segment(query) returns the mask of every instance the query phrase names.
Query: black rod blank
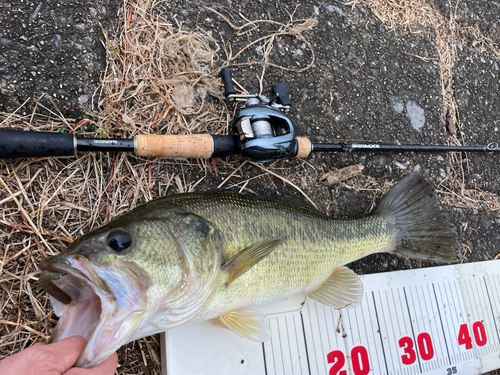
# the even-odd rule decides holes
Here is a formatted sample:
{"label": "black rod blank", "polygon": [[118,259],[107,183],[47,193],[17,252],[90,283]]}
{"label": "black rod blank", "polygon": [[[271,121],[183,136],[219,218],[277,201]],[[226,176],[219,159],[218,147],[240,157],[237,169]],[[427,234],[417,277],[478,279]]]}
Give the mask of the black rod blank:
{"label": "black rod blank", "polygon": [[110,139],[80,138],[76,138],[76,151],[81,152],[87,152],[100,151],[105,152],[109,151],[126,152],[135,152],[136,144],[134,139]]}
{"label": "black rod blank", "polygon": [[459,146],[437,145],[402,145],[380,144],[312,144],[312,152],[407,152],[411,151],[418,152],[496,152],[500,151],[499,145],[495,142],[492,142],[485,146]]}

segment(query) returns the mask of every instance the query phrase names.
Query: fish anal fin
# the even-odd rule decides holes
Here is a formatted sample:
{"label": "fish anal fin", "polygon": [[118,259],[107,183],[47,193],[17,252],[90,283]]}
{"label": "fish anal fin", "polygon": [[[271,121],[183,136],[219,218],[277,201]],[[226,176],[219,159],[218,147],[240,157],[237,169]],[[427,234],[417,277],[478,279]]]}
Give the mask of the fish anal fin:
{"label": "fish anal fin", "polygon": [[254,244],[253,244],[240,251],[236,254],[223,265],[223,270],[228,270],[228,278],[226,282],[228,284],[246,272],[272,252],[277,246],[283,242],[283,239],[278,239],[269,240]]}
{"label": "fish anal fin", "polygon": [[229,311],[217,318],[223,325],[234,332],[239,336],[258,342],[262,342],[267,340],[271,337],[271,333],[267,318],[261,311],[249,309],[238,309]]}
{"label": "fish anal fin", "polygon": [[363,296],[363,286],[360,277],[347,267],[341,266],[342,267],[335,268],[329,278],[320,286],[314,290],[306,292],[306,295],[316,301],[328,306],[338,309],[349,307],[355,307],[360,304]]}

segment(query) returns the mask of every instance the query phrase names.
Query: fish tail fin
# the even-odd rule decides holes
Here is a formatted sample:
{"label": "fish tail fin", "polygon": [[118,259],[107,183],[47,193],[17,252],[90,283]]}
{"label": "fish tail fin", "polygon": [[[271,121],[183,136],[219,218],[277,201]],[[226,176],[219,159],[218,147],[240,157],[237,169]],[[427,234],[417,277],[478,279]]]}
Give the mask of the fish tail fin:
{"label": "fish tail fin", "polygon": [[396,243],[395,253],[417,259],[441,261],[452,261],[457,260],[459,249],[455,234],[440,211],[434,189],[424,178],[417,173],[413,173],[408,175],[390,190],[382,200],[374,213],[386,217],[396,228],[398,235]]}

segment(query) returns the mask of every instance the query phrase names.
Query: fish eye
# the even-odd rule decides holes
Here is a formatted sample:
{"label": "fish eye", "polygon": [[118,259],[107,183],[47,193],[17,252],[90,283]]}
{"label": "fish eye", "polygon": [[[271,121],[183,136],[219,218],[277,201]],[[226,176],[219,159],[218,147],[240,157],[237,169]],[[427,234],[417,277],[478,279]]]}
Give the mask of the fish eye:
{"label": "fish eye", "polygon": [[107,239],[108,243],[108,246],[112,249],[118,252],[119,252],[123,251],[127,249],[131,246],[132,242],[131,236],[126,232],[124,231],[115,231],[109,235]]}

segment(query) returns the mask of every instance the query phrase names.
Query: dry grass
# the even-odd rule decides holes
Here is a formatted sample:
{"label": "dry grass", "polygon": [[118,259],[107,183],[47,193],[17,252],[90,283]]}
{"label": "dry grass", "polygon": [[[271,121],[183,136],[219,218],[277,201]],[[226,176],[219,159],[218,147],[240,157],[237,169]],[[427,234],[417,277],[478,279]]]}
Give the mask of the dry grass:
{"label": "dry grass", "polygon": [[[235,32],[239,36],[247,35],[257,28],[262,24],[272,25],[276,27],[276,31],[268,32],[265,36],[255,39],[246,45],[233,55],[231,47],[228,43],[225,50],[227,56],[225,65],[236,65],[240,66],[251,65],[262,65],[265,73],[265,66],[272,66],[283,70],[295,72],[301,72],[310,68],[314,63],[315,59],[315,55],[313,47],[303,34],[316,26],[317,22],[317,18],[311,18],[303,20],[295,20],[293,14],[289,14],[290,20],[286,23],[269,20],[256,20],[245,22],[241,25],[237,25],[231,21],[228,17],[212,8],[206,7],[206,9],[220,16]],[[311,54],[311,58],[306,66],[299,68],[291,68],[270,62],[269,57],[275,38],[284,36],[286,35],[293,37],[305,43]],[[264,58],[260,61],[248,61],[244,62],[240,61],[240,56],[251,47],[261,44],[260,48],[263,52]]]}
{"label": "dry grass", "polygon": [[[2,295],[0,318],[0,358],[18,351],[37,341],[47,340],[56,321],[46,293],[38,288],[38,264],[42,259],[59,252],[77,237],[140,204],[173,191],[182,192],[191,190],[200,179],[185,177],[192,171],[206,170],[207,162],[140,159],[122,154],[100,154],[79,155],[78,159],[68,158],[55,159],[47,158],[12,161],[0,161],[0,262],[0,286]],[[151,17],[151,3],[135,4],[123,7],[122,21],[115,36],[107,36],[108,67],[103,81],[99,113],[94,114],[98,121],[84,120],[77,123],[56,114],[24,116],[5,114],[0,117],[1,127],[28,130],[76,132],[80,135],[129,137],[139,133],[180,133],[203,132],[209,125],[215,133],[226,133],[229,115],[221,98],[214,60],[219,46],[207,34],[189,33],[172,27],[162,19]],[[146,374],[159,372],[159,345],[155,337],[138,340],[120,349],[120,373]]]}
{"label": "dry grass", "polygon": [[[238,171],[224,161],[147,159],[123,154],[81,154],[76,158],[42,158],[0,162],[0,286],[1,290],[0,333],[0,358],[21,350],[34,342],[47,340],[56,322],[47,294],[38,287],[38,264],[44,258],[58,253],[79,236],[140,204],[172,192],[191,192],[206,176],[209,170],[218,172],[221,168]],[[180,133],[227,133],[231,114],[223,101],[217,74],[221,65],[228,65],[230,61],[216,61],[221,48],[210,34],[184,31],[181,25],[173,25],[155,14],[156,2],[147,0],[125,3],[121,10],[119,23],[115,32],[104,36],[107,55],[107,68],[102,80],[102,88],[96,101],[99,111],[90,115],[96,120],[84,119],[77,122],[44,108],[47,115],[0,114],[0,127],[23,130],[72,132],[79,136],[100,137],[131,137],[137,134]],[[117,372],[125,374],[159,374],[159,345],[155,336],[129,343],[119,351],[120,367]],[[277,35],[291,35],[303,40],[302,31],[312,27],[312,23],[296,22],[291,18],[290,23],[277,25]],[[269,34],[265,41],[270,51],[275,37]],[[239,190],[247,190],[248,179],[239,186]],[[251,32],[243,30],[242,37],[251,39]],[[267,170],[260,177],[265,178],[274,172]],[[265,63],[253,61],[263,66],[262,77],[265,71]],[[231,47],[225,44],[226,53]]]}
{"label": "dry grass", "polygon": [[[181,26],[174,27],[153,12],[157,3],[148,0],[141,2],[131,2],[122,7],[121,12],[122,19],[113,35],[106,36],[107,68],[102,84],[102,98],[99,102],[100,114],[100,126],[106,134],[133,135],[140,133],[203,133],[209,125],[215,123],[215,132],[219,133],[228,130],[219,126],[221,119],[222,95],[219,89],[218,68],[215,63],[219,49],[217,42],[209,34],[183,31]],[[219,99],[214,101],[208,98]]]}

